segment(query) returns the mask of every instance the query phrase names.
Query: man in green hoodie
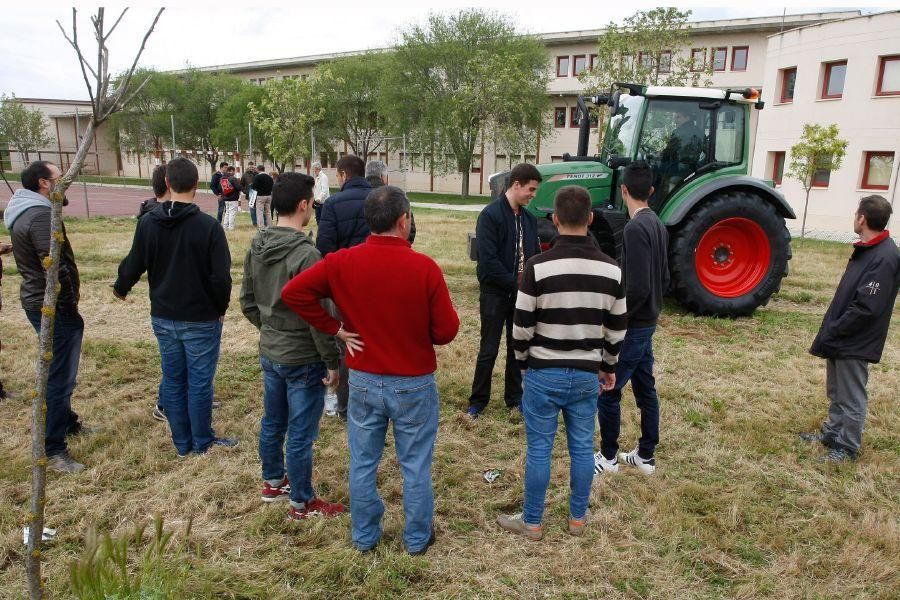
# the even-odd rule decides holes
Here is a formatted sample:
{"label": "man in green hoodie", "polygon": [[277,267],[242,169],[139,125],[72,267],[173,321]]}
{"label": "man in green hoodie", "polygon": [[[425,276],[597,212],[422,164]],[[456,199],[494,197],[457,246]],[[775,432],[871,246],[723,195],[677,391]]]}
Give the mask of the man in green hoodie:
{"label": "man in green hoodie", "polygon": [[[240,296],[241,311],[260,331],[259,351],[264,383],[264,412],[261,424],[259,447],[263,475],[262,500],[268,502],[290,497],[289,518],[298,520],[316,516],[337,516],[345,511],[345,506],[318,498],[312,485],[312,452],[324,406],[325,386],[337,387],[339,352],[333,338],[311,327],[281,301],[281,290],[288,281],[320,260],[321,256],[313,243],[302,231],[313,213],[313,197],[314,179],[307,174],[283,173],[272,190],[272,205],[279,216],[278,224],[260,232],[254,237],[244,263],[244,273]],[[287,434],[286,463],[284,450],[285,434]]]}

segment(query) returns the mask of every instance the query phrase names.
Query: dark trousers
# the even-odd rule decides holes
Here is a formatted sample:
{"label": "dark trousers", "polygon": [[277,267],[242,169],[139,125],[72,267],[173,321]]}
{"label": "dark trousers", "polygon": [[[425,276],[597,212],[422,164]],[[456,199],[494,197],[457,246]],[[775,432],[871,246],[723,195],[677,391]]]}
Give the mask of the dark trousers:
{"label": "dark trousers", "polygon": [[[45,447],[47,456],[51,457],[67,451],[66,436],[78,432],[81,427],[77,414],[71,410],[71,396],[75,386],[80,357],[84,327],[84,321],[78,313],[68,314],[58,312],[55,318],[53,336],[53,357],[50,365],[46,398],[46,426]],[[40,332],[41,312],[37,311],[26,311],[26,315],[36,332]]]}
{"label": "dark trousers", "polygon": [[505,328],[506,336],[506,357],[504,399],[507,406],[512,407],[520,404],[522,396],[522,376],[516,362],[513,347],[512,326],[516,297],[516,292],[508,293],[498,293],[482,291],[479,298],[481,326],[481,335],[479,352],[476,363],[469,405],[482,412],[490,400],[493,369],[499,352],[501,336]]}
{"label": "dark trousers", "polygon": [[629,328],[622,344],[616,369],[616,382],[613,390],[600,393],[598,400],[598,415],[601,437],[601,451],[604,457],[611,460],[615,457],[619,448],[618,441],[621,423],[621,390],[630,380],[637,405],[640,411],[641,435],[638,446],[638,455],[644,459],[652,458],[659,439],[659,404],[653,372],[654,359],[652,345],[652,339],[656,326],[641,328]]}
{"label": "dark trousers", "polygon": [[341,356],[339,364],[339,382],[336,392],[338,407],[338,412],[341,417],[346,417],[348,408],[349,398],[349,388],[348,384],[349,378],[349,369],[346,362],[346,347],[340,340],[335,340],[341,351]]}
{"label": "dark trousers", "polygon": [[316,220],[317,227],[320,224],[321,216],[323,205],[324,204],[320,204],[314,203],[314,209]]}
{"label": "dark trousers", "polygon": [[223,218],[225,211],[226,206],[225,201],[222,196],[218,196],[218,200],[217,219],[219,223],[223,223]]}

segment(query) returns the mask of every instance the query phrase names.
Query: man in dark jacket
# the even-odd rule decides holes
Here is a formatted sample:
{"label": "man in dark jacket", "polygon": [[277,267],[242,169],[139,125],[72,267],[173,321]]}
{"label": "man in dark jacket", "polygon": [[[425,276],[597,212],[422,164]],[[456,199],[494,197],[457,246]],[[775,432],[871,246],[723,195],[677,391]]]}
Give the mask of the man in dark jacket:
{"label": "man in dark jacket", "polygon": [[859,236],[848,264],[810,350],[813,355],[826,359],[826,391],[830,401],[829,415],[818,432],[800,434],[804,441],[819,441],[830,450],[822,460],[833,462],[855,460],[860,449],[868,402],[866,387],[868,380],[868,364],[880,362],[887,335],[894,305],[900,286],[900,254],[886,227],[892,213],[891,205],[882,196],[872,195],[861,199],[854,217],[854,230]]}
{"label": "man in dark jacket", "polygon": [[138,218],[143,216],[165,201],[169,200],[170,196],[168,188],[165,180],[166,168],[166,164],[164,163],[155,168],[152,174],[151,181],[151,185],[154,193],[154,197],[148,199],[140,204]]}
{"label": "man in dark jacket", "polygon": [[324,403],[325,384],[334,385],[337,379],[339,354],[333,338],[312,327],[285,305],[281,298],[281,290],[293,277],[321,260],[321,256],[302,229],[307,226],[313,213],[313,177],[298,173],[283,173],[274,187],[272,198],[279,215],[279,224],[259,232],[254,238],[245,258],[240,300],[242,312],[260,331],[259,352],[264,384],[263,409],[259,443],[263,482],[261,496],[264,503],[290,497],[289,518],[299,520],[317,516],[335,516],[345,511],[344,505],[325,501],[318,497],[313,486],[313,443],[317,437]]}
{"label": "man in dark jacket", "polygon": [[222,177],[224,177],[228,163],[223,161],[219,165],[219,170],[214,173],[210,182],[210,190],[217,196],[218,202],[217,219],[219,223],[222,223],[225,211],[225,202],[222,196],[222,190],[220,184]]}
{"label": "man in dark jacket", "polygon": [[[388,184],[388,170],[386,165],[382,161],[376,160],[366,162],[365,173],[366,179],[374,189]],[[414,242],[416,234],[416,227],[414,215],[410,210],[411,228],[408,241],[412,244]]]}
{"label": "man in dark jacket", "polygon": [[480,286],[481,338],[467,414],[468,418],[474,421],[489,403],[492,373],[499,350],[501,334],[506,331],[506,357],[504,399],[508,408],[520,409],[522,393],[522,376],[515,359],[513,343],[512,328],[518,285],[528,260],[540,252],[536,217],[525,209],[535,195],[542,178],[536,167],[523,163],[513,168],[509,175],[508,190],[483,209],[478,218],[476,229],[478,248],[477,276]]}
{"label": "man in dark jacket", "polygon": [[324,203],[316,239],[316,246],[323,256],[340,249],[352,247],[364,241],[370,232],[364,213],[364,201],[372,189],[371,184],[364,178],[365,168],[363,160],[354,155],[347,155],[339,160],[336,167],[340,191],[329,197]]}
{"label": "man in dark jacket", "polygon": [[255,208],[255,204],[251,206],[250,199],[250,195],[253,179],[257,173],[257,170],[254,161],[249,161],[247,168],[244,171],[240,180],[242,192],[247,199],[248,203],[248,209],[250,214],[252,225],[257,226],[257,218]]}
{"label": "man in dark jacket", "polygon": [[161,357],[162,379],[159,392],[178,455],[183,457],[192,452],[204,453],[213,445],[234,447],[237,440],[216,437],[211,424],[213,381],[218,361],[223,320],[230,300],[231,286],[229,247],[222,227],[194,203],[198,178],[197,167],[187,158],[176,158],[168,163],[166,179],[172,197],[139,220],[131,250],[119,266],[118,277],[113,286],[114,296],[123,300],[145,271],[148,275],[152,326],[158,341]]}
{"label": "man in dark jacket", "polygon": [[[77,414],[71,410],[71,398],[76,382],[85,323],[77,310],[80,297],[80,280],[72,248],[62,224],[63,236],[59,268],[59,289],[53,333],[53,356],[48,377],[45,445],[49,468],[60,472],[75,473],[86,467],[68,454],[66,436],[81,431],[82,427]],[[14,257],[22,277],[20,296],[22,306],[35,331],[39,333],[46,282],[43,261],[50,253],[51,191],[62,174],[55,164],[37,160],[23,170],[21,177],[23,188],[16,190],[4,213],[4,222],[11,235]]]}
{"label": "man in dark jacket", "polygon": [[254,209],[256,216],[255,222],[258,226],[260,230],[264,230],[271,225],[272,214],[271,205],[271,199],[274,182],[273,178],[265,171],[265,164],[260,164],[257,169],[257,173],[253,178],[252,184],[253,188],[256,192],[255,208]]}
{"label": "man in dark jacket", "polygon": [[[316,246],[323,257],[340,249],[352,247],[364,242],[371,232],[365,217],[364,209],[365,199],[372,190],[372,186],[365,178],[365,164],[358,156],[348,155],[339,160],[336,167],[340,191],[327,198],[322,208],[316,240]],[[337,410],[342,420],[346,420],[349,397],[348,381],[349,372],[344,355],[340,360],[339,381],[337,392]],[[343,354],[346,355],[346,347],[339,342]]]}

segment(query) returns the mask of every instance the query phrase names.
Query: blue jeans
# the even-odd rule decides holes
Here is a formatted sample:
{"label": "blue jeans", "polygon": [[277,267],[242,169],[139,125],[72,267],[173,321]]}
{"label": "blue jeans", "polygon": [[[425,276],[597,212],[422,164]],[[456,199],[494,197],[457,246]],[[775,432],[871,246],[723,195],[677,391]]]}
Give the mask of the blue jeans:
{"label": "blue jeans", "polygon": [[638,447],[638,455],[644,459],[652,458],[659,440],[659,404],[653,372],[654,361],[652,339],[656,326],[643,328],[629,328],[622,344],[616,371],[616,383],[614,389],[600,394],[598,400],[599,421],[601,437],[601,451],[604,457],[611,460],[616,456],[621,423],[621,389],[631,380],[632,389],[641,417],[641,435]]}
{"label": "blue jeans", "polygon": [[431,469],[439,415],[439,400],[434,374],[412,377],[379,375],[350,369],[349,374],[348,439],[350,451],[349,485],[351,500],[352,542],[359,550],[367,550],[375,546],[382,534],[381,522],[385,507],[376,487],[376,476],[383,450],[388,423],[392,421],[397,456],[403,478],[403,504],[405,517],[404,542],[410,553],[424,549],[430,539],[434,509]]}
{"label": "blue jeans", "polygon": [[213,442],[215,435],[211,424],[212,412],[213,382],[219,356],[222,324],[219,320],[198,322],[174,321],[151,316],[152,328],[157,338],[161,357],[162,379],[159,389],[160,403],[163,407],[170,426],[173,442],[180,456],[191,452],[204,453]]}
{"label": "blue jeans", "polygon": [[218,196],[217,215],[217,219],[219,223],[222,223],[225,212],[225,201],[222,196]]}
{"label": "blue jeans", "polygon": [[594,467],[593,454],[593,440],[596,398],[599,390],[599,381],[596,373],[575,369],[549,368],[545,369],[530,369],[525,373],[522,406],[526,432],[527,448],[523,518],[525,523],[539,525],[542,521],[545,499],[551,473],[551,455],[558,424],[558,417],[561,410],[565,421],[570,463],[570,516],[583,519],[587,511]]}
{"label": "blue jeans", "polygon": [[[76,381],[84,330],[84,321],[78,313],[67,314],[58,312],[54,324],[52,358],[49,370],[46,399],[46,425],[45,446],[46,456],[51,457],[67,451],[66,435],[77,432],[81,426],[76,413],[71,410],[71,398]],[[26,311],[26,315],[36,332],[40,331],[41,311]]]}
{"label": "blue jeans", "polygon": [[[264,480],[281,480],[287,471],[291,486],[291,501],[300,504],[314,499],[316,495],[312,485],[313,453],[313,443],[318,437],[320,421],[324,405],[325,386],[321,380],[327,375],[323,361],[304,365],[281,365],[260,356],[264,385],[264,407],[259,440],[259,453],[262,464],[262,475]],[[284,435],[287,434],[287,468],[285,468]]]}
{"label": "blue jeans", "polygon": [[257,219],[255,205],[252,207],[249,206],[249,198],[248,201],[248,209],[250,214],[251,222],[254,227],[257,225]]}

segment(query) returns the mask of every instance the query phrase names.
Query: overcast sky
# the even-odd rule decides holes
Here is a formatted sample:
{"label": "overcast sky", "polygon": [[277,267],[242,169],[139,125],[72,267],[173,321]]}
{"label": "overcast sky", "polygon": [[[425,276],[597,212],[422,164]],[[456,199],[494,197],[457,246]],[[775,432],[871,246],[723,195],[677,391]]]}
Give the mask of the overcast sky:
{"label": "overcast sky", "polygon": [[[655,4],[643,1],[619,3],[623,8],[609,8],[596,1],[559,3],[552,0],[458,0],[394,3],[354,0],[335,2],[297,2],[289,6],[276,6],[266,3],[204,3],[183,1],[176,7],[167,8],[148,42],[141,64],[161,69],[181,68],[187,64],[203,66],[390,46],[398,37],[398,31],[412,23],[422,23],[430,11],[450,12],[467,7],[489,8],[509,15],[522,33],[543,33],[599,28],[611,21],[619,22],[639,8],[649,8]],[[39,1],[37,10],[5,10],[0,25],[0,93],[33,98],[87,99],[85,88],[73,51],[63,37],[55,21],[59,20],[70,33],[72,22],[71,10],[62,3]],[[157,9],[131,8],[109,42],[112,71],[123,70],[130,62]],[[683,6],[693,10],[692,20],[781,15],[785,7],[763,0],[743,3],[747,8],[718,8],[723,2],[692,2]],[[96,10],[94,5],[75,3],[79,10],[79,37],[91,61],[96,61],[89,14]],[[787,7],[787,14],[841,9],[840,3],[828,4],[819,1],[805,5],[797,4]],[[900,8],[900,1],[879,3],[867,0],[868,11]],[[107,22],[111,24],[127,3],[107,3]]]}

